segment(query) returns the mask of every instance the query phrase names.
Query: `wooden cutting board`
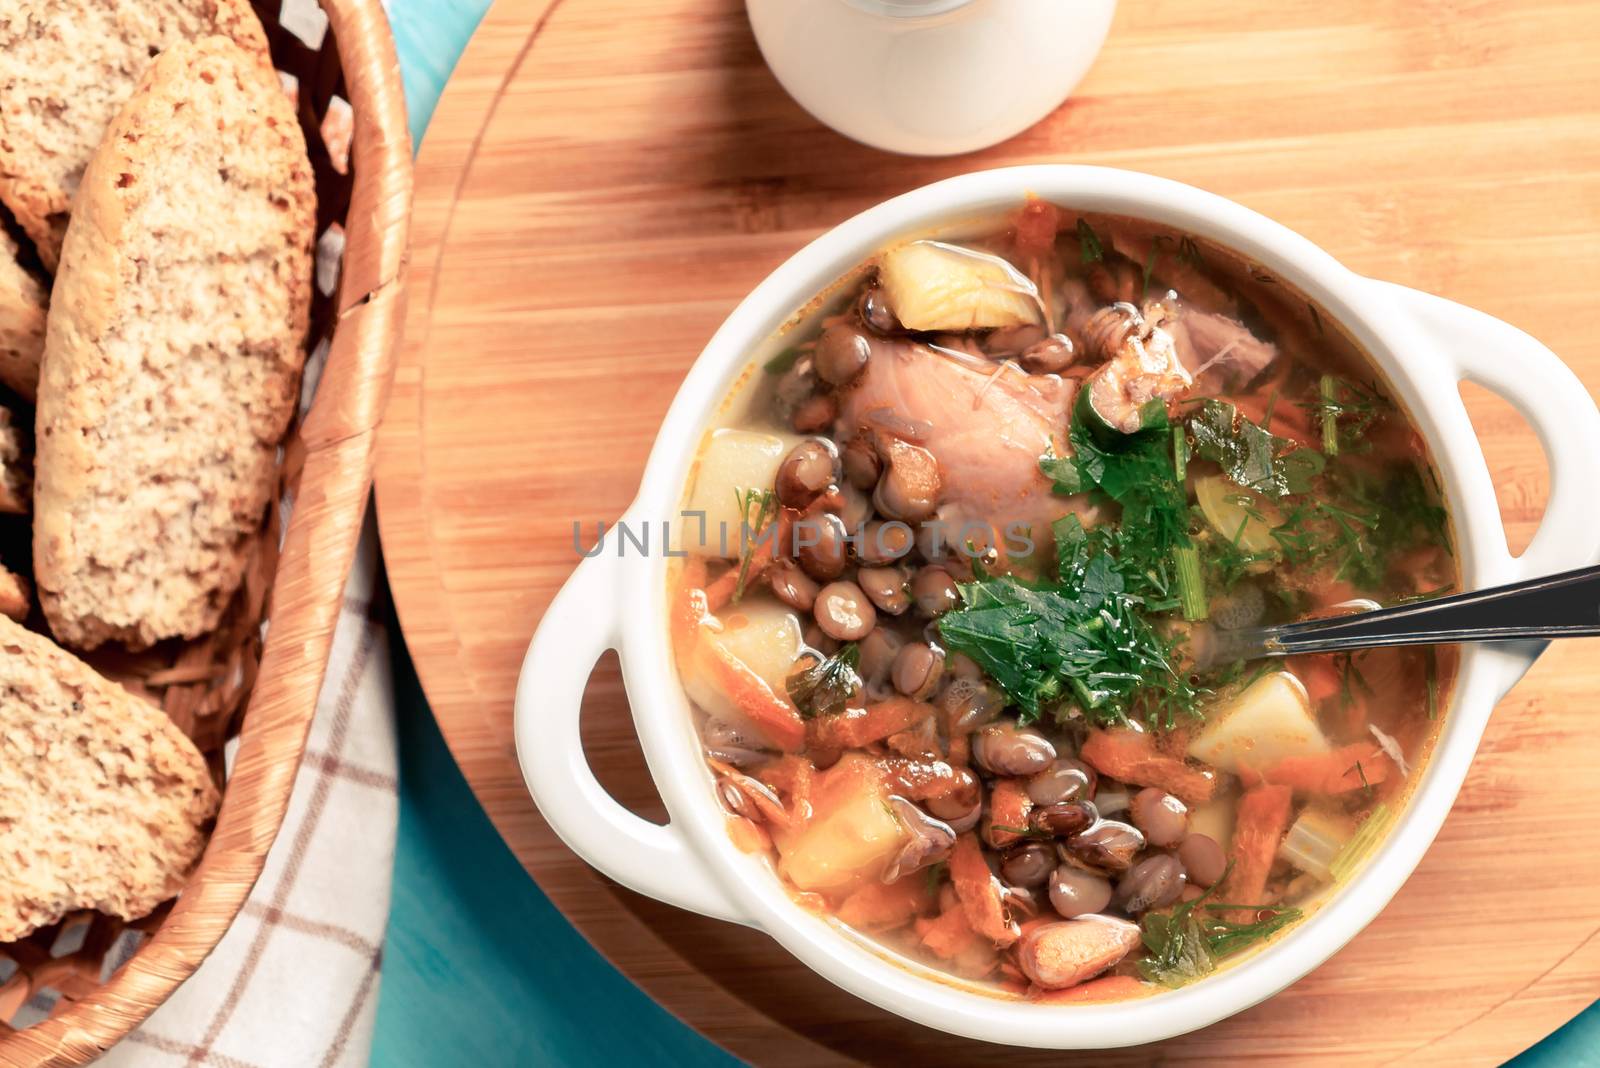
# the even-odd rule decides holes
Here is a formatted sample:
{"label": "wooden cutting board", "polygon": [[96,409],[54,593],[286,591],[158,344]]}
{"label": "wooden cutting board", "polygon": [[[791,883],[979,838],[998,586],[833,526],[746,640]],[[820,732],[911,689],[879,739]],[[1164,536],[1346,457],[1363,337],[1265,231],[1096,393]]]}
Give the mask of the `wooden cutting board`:
{"label": "wooden cutting board", "polygon": [[[1535,332],[1600,387],[1600,336],[1590,320],[1600,244],[1600,6],[1552,2],[1143,0],[1122,5],[1104,55],[1072,102],[1038,127],[986,153],[949,160],[898,159],[853,144],[816,125],[786,97],[763,66],[736,0],[499,0],[473,41],[435,115],[419,163],[408,339],[378,457],[378,504],[386,557],[407,640],[437,717],[468,779],[511,847],[565,913],[618,967],[707,1036],[759,1064],[972,1063],[985,1050],[896,1020],[816,979],[762,935],[650,903],[599,879],[557,841],[532,808],[514,761],[510,713],[518,664],[542,611],[573,565],[572,523],[614,518],[632,498],[648,447],[679,379],[715,326],[755,282],[819,231],[892,194],[960,171],[1047,159],[1117,165],[1174,177],[1240,200],[1307,234],[1355,269],[1469,302]],[[1600,995],[1600,861],[1593,813],[1600,808],[1600,734],[1593,715],[1600,643],[1554,648],[1499,710],[1441,840],[1380,920],[1332,961],[1276,999],[1200,1034],[1105,1060],[1184,1062],[1229,1058],[1337,1064],[1497,1062],[1537,1041]],[[1491,458],[1514,548],[1524,544],[1539,516],[1547,482],[1538,445],[1505,403],[1475,390],[1468,398]],[[584,727],[603,782],[636,811],[661,815],[632,734],[615,662],[603,662],[591,686]],[[1008,1065],[1061,1060],[1007,1053]]]}

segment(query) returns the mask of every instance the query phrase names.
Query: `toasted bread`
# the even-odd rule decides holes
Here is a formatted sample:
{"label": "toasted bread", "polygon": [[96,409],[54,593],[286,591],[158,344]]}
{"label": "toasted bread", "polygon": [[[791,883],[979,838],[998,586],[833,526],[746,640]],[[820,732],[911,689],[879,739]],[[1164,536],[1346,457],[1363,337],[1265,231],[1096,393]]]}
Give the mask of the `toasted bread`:
{"label": "toasted bread", "polygon": [[205,825],[215,813],[220,798],[201,753],[161,710],[135,697],[43,637],[0,616],[0,857],[5,858],[5,877],[0,880],[0,942],[13,941],[78,909],[94,909],[124,919],[139,918],[178,893],[205,845]]}
{"label": "toasted bread", "polygon": [[33,239],[47,268],[55,269],[74,196],[87,163],[110,124],[156,55],[179,42],[219,34],[227,36],[264,63],[269,63],[265,34],[248,0],[13,0],[0,6],[0,198]]}
{"label": "toasted bread", "polygon": [[248,552],[277,482],[277,448],[296,404],[311,291],[316,196],[302,132],[276,78],[226,37],[174,45],[156,61],[119,115],[85,173],[55,284],[36,417],[34,576],[47,620],[59,641],[85,650],[112,639],[140,649],[168,637],[194,637],[213,629],[242,578]]}

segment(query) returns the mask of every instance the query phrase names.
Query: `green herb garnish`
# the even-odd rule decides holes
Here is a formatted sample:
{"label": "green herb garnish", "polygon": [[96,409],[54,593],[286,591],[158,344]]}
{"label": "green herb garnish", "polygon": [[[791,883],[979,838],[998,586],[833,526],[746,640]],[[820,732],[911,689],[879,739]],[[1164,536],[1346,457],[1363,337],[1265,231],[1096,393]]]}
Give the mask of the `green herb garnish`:
{"label": "green herb garnish", "polygon": [[1041,471],[1052,481],[1054,492],[1059,495],[1068,496],[1087,491],[1094,485],[1082,472],[1075,458],[1071,457],[1059,457],[1047,452],[1039,461]]}
{"label": "green herb garnish", "polygon": [[1335,578],[1347,580],[1360,589],[1377,589],[1385,585],[1385,571],[1394,554],[1423,540],[1448,548],[1446,512],[1433,499],[1416,466],[1401,461],[1378,473],[1350,467],[1332,467],[1324,481],[1322,499],[1297,502],[1271,532],[1288,563],[1298,566],[1320,564],[1330,566]]}
{"label": "green herb garnish", "polygon": [[1204,267],[1204,260],[1199,248],[1193,237],[1186,235],[1180,239],[1177,255],[1179,261],[1198,269]]}
{"label": "green herb garnish", "polygon": [[1198,455],[1219,464],[1228,478],[1240,486],[1273,498],[1309,493],[1312,481],[1324,471],[1325,461],[1321,454],[1274,435],[1263,427],[1241,418],[1233,405],[1223,401],[1210,400],[1191,418],[1190,429],[1194,436]]}
{"label": "green herb garnish", "polygon": [[1069,495],[1097,488],[1122,506],[1121,527],[1137,535],[1147,545],[1150,555],[1164,556],[1176,547],[1190,544],[1187,494],[1181,480],[1176,478],[1171,431],[1164,409],[1155,404],[1144,415],[1144,430],[1119,437],[1116,448],[1103,448],[1081,422],[1074,424],[1070,436],[1075,455],[1066,459],[1048,455],[1040,460],[1041,471],[1052,480],[1057,494]]}
{"label": "green herb garnish", "polygon": [[1387,827],[1390,814],[1387,804],[1381,803],[1374,807],[1352,836],[1341,849],[1330,865],[1330,871],[1336,881],[1341,881],[1349,876],[1383,835]]}
{"label": "green herb garnish", "polygon": [[[1226,879],[1226,875],[1198,898],[1178,905],[1166,914],[1155,912],[1146,913],[1141,922],[1142,939],[1149,955],[1136,964],[1144,979],[1170,987],[1179,987],[1213,972],[1218,961],[1270,936],[1301,917],[1301,909],[1266,905],[1242,905],[1205,902]],[[1271,912],[1269,916],[1245,924],[1224,919],[1221,913],[1241,910]]]}
{"label": "green herb garnish", "polygon": [[796,363],[800,355],[799,349],[794,347],[788,347],[778,353],[763,364],[763,370],[770,374],[782,374],[790,370]]}
{"label": "green herb garnish", "polygon": [[1319,378],[1316,397],[1304,407],[1320,421],[1323,451],[1332,457],[1343,451],[1366,452],[1372,447],[1364,438],[1375,422],[1392,410],[1392,404],[1381,396],[1375,389],[1325,373]]}
{"label": "green herb garnish", "polygon": [[[731,601],[736,604],[744,594],[749,571],[756,550],[762,541],[762,534],[776,513],[777,501],[775,493],[769,489],[734,492],[742,523],[741,532],[741,549],[738,575]],[[755,519],[751,521],[750,514],[755,511]]]}
{"label": "green herb garnish", "polygon": [[1322,451],[1329,457],[1337,456],[1339,452],[1339,442],[1336,401],[1337,381],[1334,376],[1324,374],[1320,380],[1319,393],[1322,399],[1321,418]]}
{"label": "green herb garnish", "polygon": [[1208,613],[1208,604],[1198,550],[1192,545],[1176,547],[1173,551],[1176,567],[1177,587],[1185,620],[1192,621],[1206,620]]}
{"label": "green herb garnish", "polygon": [[1351,769],[1347,769],[1346,775],[1350,771],[1355,771],[1359,778],[1364,796],[1370,798],[1373,792],[1373,788],[1366,776],[1362,763],[1358,760]]}
{"label": "green herb garnish", "polygon": [[1151,244],[1151,249],[1143,268],[1141,295],[1141,302],[1147,297],[1155,266],[1160,256],[1163,245],[1171,240],[1167,235],[1155,235]]}
{"label": "green herb garnish", "polygon": [[859,647],[849,642],[832,655],[793,672],[786,678],[786,691],[802,717],[807,719],[844,710],[852,699],[861,693],[864,685],[859,673]]}
{"label": "green herb garnish", "polygon": [[1079,217],[1076,224],[1076,232],[1080,242],[1081,254],[1081,261],[1085,263],[1100,262],[1104,260],[1104,250],[1101,241],[1088,222],[1084,218]]}
{"label": "green herb garnish", "polygon": [[961,585],[962,607],[943,616],[937,625],[946,648],[969,656],[999,684],[1026,724],[1038,718],[1047,704],[1068,697],[1092,722],[1111,725],[1138,716],[1149,722],[1173,722],[1179,713],[1193,713],[1201,693],[1176,666],[1173,644],[1154,628],[1147,612],[1177,607],[1166,591],[1171,581],[1163,568],[1147,568],[1113,532],[1085,531],[1075,516],[1068,516],[1054,525],[1059,575],[1054,582],[1028,582],[1009,576],[986,577]]}
{"label": "green herb garnish", "polygon": [[1427,699],[1426,707],[1428,720],[1432,721],[1436,719],[1438,714],[1439,690],[1437,651],[1433,646],[1426,646],[1423,651],[1424,657]]}

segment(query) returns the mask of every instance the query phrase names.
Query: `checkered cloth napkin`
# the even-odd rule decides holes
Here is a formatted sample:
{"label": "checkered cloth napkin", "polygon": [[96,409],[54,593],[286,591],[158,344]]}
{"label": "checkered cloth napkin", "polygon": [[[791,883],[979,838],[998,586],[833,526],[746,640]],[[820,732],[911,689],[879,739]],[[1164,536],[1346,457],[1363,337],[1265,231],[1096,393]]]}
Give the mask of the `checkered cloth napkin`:
{"label": "checkered cloth napkin", "polygon": [[237,920],[205,963],[148,1021],[99,1061],[104,1065],[167,1068],[311,1068],[367,1063],[389,901],[397,818],[397,760],[392,683],[385,630],[370,610],[379,588],[377,534],[369,511],[333,646],[326,679],[286,817],[261,876]]}

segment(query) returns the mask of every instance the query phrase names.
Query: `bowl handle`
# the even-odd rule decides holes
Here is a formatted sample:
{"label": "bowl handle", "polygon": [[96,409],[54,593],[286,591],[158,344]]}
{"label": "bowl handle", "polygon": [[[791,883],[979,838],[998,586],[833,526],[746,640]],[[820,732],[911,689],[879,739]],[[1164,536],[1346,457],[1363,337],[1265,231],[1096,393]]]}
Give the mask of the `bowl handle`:
{"label": "bowl handle", "polygon": [[707,873],[700,858],[678,828],[646,821],[618,804],[597,781],[584,753],[580,732],[580,708],[585,687],[597,660],[607,649],[622,649],[617,580],[620,560],[603,551],[582,561],[546,611],[523,662],[515,699],[515,741],[524,779],[542,815],[566,845],[603,874],[639,893],[714,918],[754,925]]}
{"label": "bowl handle", "polygon": [[[1506,399],[1533,428],[1541,444],[1550,472],[1549,496],[1539,528],[1522,555],[1514,557],[1502,546],[1499,570],[1507,582],[1562,572],[1600,562],[1600,512],[1595,503],[1600,481],[1600,413],[1581,379],[1550,350],[1525,332],[1490,315],[1443,298],[1390,283],[1378,283],[1398,298],[1418,324],[1438,340],[1440,355],[1454,367],[1457,379],[1473,381]],[[1494,649],[1507,665],[1506,691],[1523,675],[1548,642],[1507,643]],[[1492,487],[1486,466],[1479,451],[1479,477]],[[1457,389],[1449,394],[1464,409]]]}

